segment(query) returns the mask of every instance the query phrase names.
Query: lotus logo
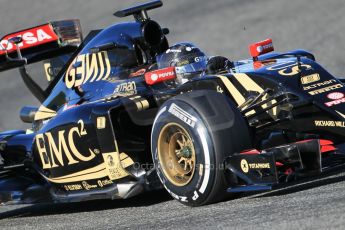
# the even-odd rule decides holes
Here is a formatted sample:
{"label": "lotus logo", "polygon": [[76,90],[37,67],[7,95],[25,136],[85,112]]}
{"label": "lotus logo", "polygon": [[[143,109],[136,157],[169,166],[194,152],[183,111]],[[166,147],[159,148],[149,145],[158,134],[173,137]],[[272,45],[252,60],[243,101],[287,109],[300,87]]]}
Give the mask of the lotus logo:
{"label": "lotus logo", "polygon": [[240,163],[242,171],[245,173],[248,173],[249,171],[249,167],[248,162],[244,159],[242,159]]}
{"label": "lotus logo", "polygon": [[22,42],[17,45],[22,49],[33,47],[42,44],[50,42],[56,41],[58,38],[50,26],[50,25],[46,24],[46,25],[41,26],[27,30],[12,34],[9,35],[5,37],[0,41],[0,51],[0,55],[4,53],[5,53],[5,51],[1,49],[2,48],[6,49],[8,53],[9,52],[16,50],[16,46],[9,42],[10,39],[16,37],[20,37],[22,38]]}

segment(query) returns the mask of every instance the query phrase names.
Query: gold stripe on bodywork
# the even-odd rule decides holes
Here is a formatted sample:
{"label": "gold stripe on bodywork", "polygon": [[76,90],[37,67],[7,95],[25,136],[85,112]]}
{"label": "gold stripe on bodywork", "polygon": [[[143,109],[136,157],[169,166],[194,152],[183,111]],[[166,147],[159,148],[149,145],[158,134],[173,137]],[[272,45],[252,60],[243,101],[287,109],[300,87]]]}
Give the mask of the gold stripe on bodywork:
{"label": "gold stripe on bodywork", "polygon": [[246,74],[242,73],[236,73],[232,75],[237,79],[235,80],[239,81],[242,86],[248,91],[255,91],[261,93],[265,90],[261,87]]}
{"label": "gold stripe on bodywork", "polygon": [[238,106],[242,105],[245,101],[246,101],[244,97],[239,91],[227,77],[219,75],[218,77],[220,78],[225,86],[228,90],[229,92],[235,100]]}
{"label": "gold stripe on bodywork", "polygon": [[120,156],[121,166],[124,168],[126,168],[134,164],[134,161],[125,153],[121,153]]}
{"label": "gold stripe on bodywork", "polygon": [[79,172],[64,176],[55,178],[49,178],[44,176],[46,179],[52,182],[57,183],[66,183],[82,181],[87,180],[102,178],[107,176],[107,172],[104,163],[101,164],[96,166],[92,168],[84,170]]}
{"label": "gold stripe on bodywork", "polygon": [[46,108],[45,106],[41,105],[35,115],[34,119],[35,121],[40,120],[46,119],[56,116],[56,111]]}
{"label": "gold stripe on bodywork", "polygon": [[[133,160],[126,154],[122,152],[120,156],[117,152],[111,152],[109,153],[104,153],[102,154],[104,158],[104,162],[94,167],[71,174],[67,175],[61,177],[51,178],[44,176],[48,181],[55,183],[61,183],[59,184],[75,182],[84,181],[103,178],[108,176],[112,180],[120,179],[129,175],[129,173],[124,169],[134,164]],[[113,162],[109,162],[108,156],[112,156]]]}
{"label": "gold stripe on bodywork", "polygon": [[[228,91],[232,96],[235,100],[238,106],[240,106],[246,102],[246,100],[242,94],[240,92],[228,78],[229,77],[221,76],[219,75],[218,77],[220,78],[227,89]],[[253,110],[248,112],[245,115],[247,116],[255,113],[255,111]]]}
{"label": "gold stripe on bodywork", "polygon": [[40,106],[38,111],[49,113],[57,113],[55,111],[48,108],[42,105]]}
{"label": "gold stripe on bodywork", "polygon": [[[120,161],[119,153],[114,152],[109,153],[103,153],[104,158],[105,162],[92,168],[84,170],[79,172],[64,176],[55,178],[49,178],[44,176],[48,181],[56,183],[69,183],[74,182],[85,181],[95,179],[99,179],[107,176],[112,180],[120,179],[129,175],[124,169],[134,164],[133,160],[127,156]],[[107,162],[107,156],[112,156],[114,161],[112,165],[109,165],[109,162]]]}
{"label": "gold stripe on bodywork", "polygon": [[338,111],[336,111],[337,113],[345,119],[345,115]]}
{"label": "gold stripe on bodywork", "polygon": [[[264,91],[265,90],[261,87],[253,80],[246,74],[242,73],[236,73],[234,74],[233,74],[237,81],[248,91],[252,91],[260,93],[263,93]],[[276,117],[277,113],[277,107],[275,107],[268,111],[268,112],[272,117]],[[276,100],[272,100],[272,101],[266,104],[263,104],[262,107],[264,109],[270,105],[271,104],[273,104],[277,102]],[[268,96],[267,93],[262,99],[262,100],[266,100]]]}

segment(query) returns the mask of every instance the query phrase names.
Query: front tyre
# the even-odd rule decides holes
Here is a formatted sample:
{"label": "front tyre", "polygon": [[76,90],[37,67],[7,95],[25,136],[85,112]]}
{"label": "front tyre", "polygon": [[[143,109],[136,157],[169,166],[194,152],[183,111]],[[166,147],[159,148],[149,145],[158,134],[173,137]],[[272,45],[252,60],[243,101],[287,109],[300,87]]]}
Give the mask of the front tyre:
{"label": "front tyre", "polygon": [[192,206],[199,206],[220,201],[227,197],[226,189],[230,183],[234,183],[232,177],[225,177],[225,173],[223,162],[226,157],[236,152],[250,148],[251,144],[251,140],[247,124],[242,115],[232,103],[223,95],[214,91],[202,90],[180,95],[173,98],[164,103],[157,114],[152,130],[151,143],[154,164],[155,164],[159,178],[166,189],[174,198],[187,205]]}

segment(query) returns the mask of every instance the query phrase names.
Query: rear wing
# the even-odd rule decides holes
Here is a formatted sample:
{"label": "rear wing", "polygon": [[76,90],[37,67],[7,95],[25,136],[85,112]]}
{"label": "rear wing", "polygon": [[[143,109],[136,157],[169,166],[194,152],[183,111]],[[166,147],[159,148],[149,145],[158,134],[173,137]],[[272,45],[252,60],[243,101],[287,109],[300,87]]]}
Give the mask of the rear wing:
{"label": "rear wing", "polygon": [[36,62],[52,58],[66,54],[73,53],[82,42],[82,33],[79,20],[73,19],[75,20],[67,20],[50,22],[42,25],[12,33],[5,36],[0,40],[0,71],[3,71]]}

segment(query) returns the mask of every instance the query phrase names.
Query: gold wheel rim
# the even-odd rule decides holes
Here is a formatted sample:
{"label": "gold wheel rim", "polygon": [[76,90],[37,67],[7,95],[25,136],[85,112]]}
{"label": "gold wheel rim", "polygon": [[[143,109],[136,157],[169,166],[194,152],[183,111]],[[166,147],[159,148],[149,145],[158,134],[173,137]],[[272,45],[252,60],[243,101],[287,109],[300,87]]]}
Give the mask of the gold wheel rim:
{"label": "gold wheel rim", "polygon": [[169,123],[163,127],[160,133],[158,140],[158,159],[160,163],[162,169],[165,175],[170,182],[175,185],[180,187],[188,184],[192,180],[195,170],[196,160],[196,156],[194,147],[192,139],[186,130],[180,125],[176,123]]}

